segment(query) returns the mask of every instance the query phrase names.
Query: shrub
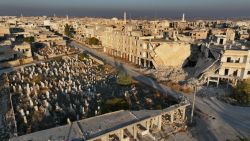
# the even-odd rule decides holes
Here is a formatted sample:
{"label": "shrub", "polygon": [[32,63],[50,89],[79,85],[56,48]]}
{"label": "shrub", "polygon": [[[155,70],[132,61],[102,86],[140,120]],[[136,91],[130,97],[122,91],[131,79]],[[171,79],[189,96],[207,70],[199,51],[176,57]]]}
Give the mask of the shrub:
{"label": "shrub", "polygon": [[97,38],[93,37],[92,38],[88,38],[87,40],[87,44],[92,45],[99,45],[100,43],[100,42]]}
{"label": "shrub", "polygon": [[122,85],[131,85],[133,82],[133,80],[131,76],[126,73],[122,72],[121,71],[118,75],[117,82],[117,84]]}
{"label": "shrub", "polygon": [[125,99],[121,98],[114,98],[106,100],[103,106],[102,112],[105,113],[116,111],[121,110],[128,110],[129,108],[129,106]]}
{"label": "shrub", "polygon": [[239,102],[243,104],[245,104],[250,103],[250,79],[249,79],[242,81],[236,88],[235,93],[236,93],[235,97],[237,100]]}

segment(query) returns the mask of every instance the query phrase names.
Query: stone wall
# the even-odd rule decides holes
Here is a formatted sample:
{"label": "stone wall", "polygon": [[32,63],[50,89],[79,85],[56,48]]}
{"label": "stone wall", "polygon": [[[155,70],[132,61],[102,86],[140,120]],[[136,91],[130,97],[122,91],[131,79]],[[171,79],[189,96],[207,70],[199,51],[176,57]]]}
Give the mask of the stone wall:
{"label": "stone wall", "polygon": [[18,66],[24,64],[28,64],[32,62],[33,62],[33,58],[31,57],[29,58],[19,59],[17,60],[9,61],[1,63],[0,64],[0,69],[3,68],[9,68]]}

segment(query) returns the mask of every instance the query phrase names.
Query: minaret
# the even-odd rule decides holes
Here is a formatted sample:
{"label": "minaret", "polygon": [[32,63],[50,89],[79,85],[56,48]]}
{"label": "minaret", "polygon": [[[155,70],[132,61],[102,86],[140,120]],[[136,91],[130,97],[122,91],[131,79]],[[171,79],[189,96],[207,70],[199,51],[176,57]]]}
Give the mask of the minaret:
{"label": "minaret", "polygon": [[183,22],[185,22],[185,14],[183,12],[182,21]]}
{"label": "minaret", "polygon": [[68,22],[69,18],[68,15],[66,15],[66,19]]}
{"label": "minaret", "polygon": [[127,22],[127,15],[125,11],[124,13],[124,24],[128,23]]}
{"label": "minaret", "polygon": [[23,19],[23,14],[21,13],[20,18],[21,22]]}

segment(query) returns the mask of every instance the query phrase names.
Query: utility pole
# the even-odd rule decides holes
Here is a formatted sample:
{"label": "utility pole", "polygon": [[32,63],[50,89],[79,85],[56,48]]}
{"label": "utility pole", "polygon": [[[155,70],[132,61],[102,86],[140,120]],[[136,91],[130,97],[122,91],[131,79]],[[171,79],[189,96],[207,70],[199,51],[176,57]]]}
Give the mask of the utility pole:
{"label": "utility pole", "polygon": [[197,86],[195,84],[194,89],[193,100],[192,107],[191,116],[191,120],[190,122],[192,125],[193,121],[193,117],[194,111],[195,101],[197,90]]}

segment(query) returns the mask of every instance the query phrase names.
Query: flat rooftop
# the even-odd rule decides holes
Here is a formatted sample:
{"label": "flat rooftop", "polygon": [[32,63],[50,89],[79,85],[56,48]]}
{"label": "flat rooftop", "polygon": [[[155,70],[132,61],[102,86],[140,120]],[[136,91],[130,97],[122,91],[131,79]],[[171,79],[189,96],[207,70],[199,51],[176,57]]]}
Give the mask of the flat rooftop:
{"label": "flat rooftop", "polygon": [[133,115],[130,111],[126,111],[120,110],[122,111],[118,111],[98,116],[74,122],[71,124],[66,125],[49,129],[40,131],[33,133],[17,137],[11,138],[10,141],[35,141],[56,140],[71,140],[78,141],[94,138],[106,133],[112,131],[139,121],[135,115]]}
{"label": "flat rooftop", "polygon": [[140,121],[150,117],[153,117],[159,115],[164,112],[168,112],[173,110],[179,107],[184,107],[189,105],[190,104],[186,104],[182,103],[183,104],[178,104],[170,107],[163,110],[150,110],[130,111],[126,111],[122,110],[94,117],[89,118],[74,122],[71,124],[66,125],[49,129],[40,131],[33,133],[21,136],[11,138],[10,141],[38,141],[59,140],[64,140],[81,141],[86,140],[97,137],[101,135],[121,128]]}
{"label": "flat rooftop", "polygon": [[123,127],[136,122],[139,120],[129,111],[116,111],[118,112],[114,112],[106,114],[99,116],[94,117],[83,120],[77,122],[79,126],[79,127],[83,133],[84,137],[87,139],[93,138],[111,131],[116,130]]}

